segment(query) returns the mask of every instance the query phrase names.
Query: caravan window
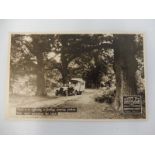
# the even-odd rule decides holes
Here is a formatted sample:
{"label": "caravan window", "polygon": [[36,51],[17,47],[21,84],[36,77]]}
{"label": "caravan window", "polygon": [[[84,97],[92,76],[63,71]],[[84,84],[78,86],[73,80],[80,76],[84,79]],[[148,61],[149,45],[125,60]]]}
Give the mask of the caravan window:
{"label": "caravan window", "polygon": [[73,84],[77,84],[78,82],[79,81],[71,80],[72,85]]}

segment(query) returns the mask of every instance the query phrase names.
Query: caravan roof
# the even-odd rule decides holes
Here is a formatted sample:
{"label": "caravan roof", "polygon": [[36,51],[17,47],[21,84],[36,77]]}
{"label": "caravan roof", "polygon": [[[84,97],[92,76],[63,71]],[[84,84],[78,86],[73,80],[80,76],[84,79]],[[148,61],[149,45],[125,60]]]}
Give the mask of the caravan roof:
{"label": "caravan roof", "polygon": [[72,78],[71,80],[82,82],[86,82],[82,79],[80,78]]}

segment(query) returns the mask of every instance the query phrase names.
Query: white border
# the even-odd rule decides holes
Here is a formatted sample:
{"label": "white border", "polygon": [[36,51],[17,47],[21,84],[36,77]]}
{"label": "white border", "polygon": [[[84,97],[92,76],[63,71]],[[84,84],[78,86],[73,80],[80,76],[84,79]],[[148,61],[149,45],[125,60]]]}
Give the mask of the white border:
{"label": "white border", "polygon": [[[0,65],[0,69],[3,73],[0,77],[0,133],[3,134],[57,134],[106,134],[155,134],[155,115],[154,111],[155,107],[154,101],[155,83],[155,73],[154,69],[155,49],[155,20],[93,20],[77,20],[79,21],[71,20],[60,20],[62,21],[54,20],[44,20],[44,22],[37,20],[31,21],[33,20],[0,20],[0,42],[2,43],[0,47]],[[8,50],[8,40],[9,32],[34,32],[36,31],[40,33],[43,32],[57,32],[61,30],[65,33],[67,32],[69,33],[77,30],[88,33],[91,32],[121,32],[119,31],[128,32],[144,32],[146,35],[147,66],[147,77],[148,99],[148,121],[131,121],[123,120],[125,121],[96,122],[66,121],[68,122],[56,121],[53,122],[49,121],[10,121],[5,119],[4,114],[4,108],[5,102],[4,97],[6,88],[4,81],[6,81],[7,76]]]}

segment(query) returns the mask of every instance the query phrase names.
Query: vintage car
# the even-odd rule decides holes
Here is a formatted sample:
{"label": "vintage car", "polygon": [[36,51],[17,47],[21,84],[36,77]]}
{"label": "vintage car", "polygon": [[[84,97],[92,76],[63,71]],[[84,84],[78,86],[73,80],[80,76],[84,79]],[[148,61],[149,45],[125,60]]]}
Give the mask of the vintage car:
{"label": "vintage car", "polygon": [[67,85],[63,85],[63,86],[56,89],[55,94],[56,96],[61,95],[67,96],[72,95],[81,95],[82,93],[83,91],[84,93],[85,87],[85,81],[83,79],[79,78],[72,78],[68,84]]}

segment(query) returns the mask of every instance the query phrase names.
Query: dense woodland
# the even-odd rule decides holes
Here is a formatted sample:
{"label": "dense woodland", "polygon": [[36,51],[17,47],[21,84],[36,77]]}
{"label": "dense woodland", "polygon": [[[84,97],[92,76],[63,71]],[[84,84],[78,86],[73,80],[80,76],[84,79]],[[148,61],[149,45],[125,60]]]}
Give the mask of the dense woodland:
{"label": "dense woodland", "polygon": [[99,89],[106,88],[107,92],[111,88],[113,88],[115,98],[112,104],[117,110],[121,110],[122,96],[139,94],[144,97],[144,70],[143,47],[143,36],[139,34],[138,35],[134,34],[25,34],[12,34],[11,39],[11,47],[10,70],[10,93],[15,94],[22,90],[22,92],[26,91],[26,94],[42,96],[47,96],[49,91],[50,91],[62,84],[66,84],[70,79],[75,77],[82,78],[86,81],[86,88],[94,89]]}

